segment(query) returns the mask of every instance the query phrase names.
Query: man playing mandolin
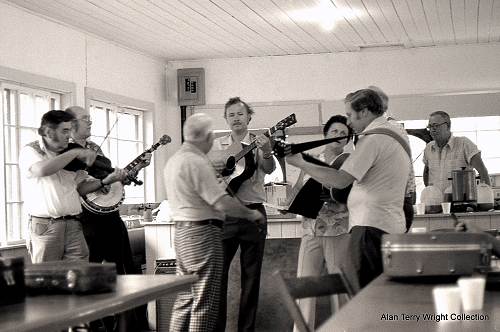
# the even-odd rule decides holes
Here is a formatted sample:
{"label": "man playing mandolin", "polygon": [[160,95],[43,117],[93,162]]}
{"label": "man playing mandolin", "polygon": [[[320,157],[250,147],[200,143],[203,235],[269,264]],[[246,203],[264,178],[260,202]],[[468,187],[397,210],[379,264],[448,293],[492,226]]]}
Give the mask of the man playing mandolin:
{"label": "man playing mandolin", "polygon": [[[141,274],[141,270],[134,266],[132,253],[127,230],[118,210],[103,214],[98,214],[93,212],[82,206],[82,213],[81,218],[83,230],[89,250],[89,261],[99,263],[104,261],[116,263],[117,274]],[[66,112],[74,116],[73,126],[71,134],[71,141],[87,149],[94,151],[99,155],[107,159],[98,145],[90,140],[92,122],[88,110],[78,106],[73,106],[66,109]],[[141,307],[137,312],[139,323],[131,318],[127,318],[127,324],[130,331],[138,330],[147,324],[145,314],[145,307]],[[138,165],[137,170],[149,165],[151,157],[149,152],[144,159],[141,165]],[[131,180],[125,179],[122,183],[129,184]],[[99,188],[106,193],[107,187]],[[135,324],[141,324],[140,328]]]}
{"label": "man playing mandolin", "polygon": [[[258,302],[260,283],[260,278],[267,227],[267,221],[259,225],[235,218],[227,218],[224,227],[223,241],[224,255],[224,264],[222,282],[220,311],[217,330],[224,331],[226,323],[228,274],[232,260],[239,246],[241,251],[240,255],[242,286],[239,310],[238,331],[253,331],[255,327],[255,320]],[[255,142],[257,149],[255,153],[249,152],[250,158],[245,158],[245,167],[242,174],[246,179],[241,185],[236,193],[232,193],[248,207],[259,211],[266,217],[266,212],[263,203],[265,199],[265,194],[263,184],[265,175],[273,172],[276,166],[269,137],[263,134],[255,135],[248,131],[248,125],[254,112],[252,108],[238,97],[233,97],[225,105],[224,117],[231,131],[229,135],[215,139],[212,150],[223,150],[230,151],[234,149],[239,152],[242,148],[242,144],[248,144]]]}

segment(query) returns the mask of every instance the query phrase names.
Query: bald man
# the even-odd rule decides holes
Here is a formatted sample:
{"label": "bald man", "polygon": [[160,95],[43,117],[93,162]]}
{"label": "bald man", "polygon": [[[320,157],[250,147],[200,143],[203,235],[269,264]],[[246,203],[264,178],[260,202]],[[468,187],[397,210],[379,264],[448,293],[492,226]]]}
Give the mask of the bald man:
{"label": "bald man", "polygon": [[184,142],[180,149],[169,159],[164,171],[164,178],[172,216],[175,223],[175,237],[174,241],[177,263],[177,275],[197,274],[198,278],[189,291],[179,293],[174,305],[170,331],[198,331],[202,332],[215,331],[218,313],[223,262],[222,229],[225,215],[246,219],[250,222],[264,223],[264,216],[258,211],[247,208],[236,199],[228,195],[225,184],[217,179],[216,172],[206,154],[211,149],[214,139],[211,118],[205,114],[199,113],[187,118],[183,128]]}
{"label": "bald man", "polygon": [[[96,214],[82,206],[82,212],[81,219],[83,231],[89,250],[89,261],[99,263],[104,262],[111,262],[116,264],[117,273],[122,275],[127,274],[141,274],[141,268],[134,265],[133,256],[127,229],[120,215],[119,211],[115,211],[105,214]],[[73,115],[75,119],[73,123],[71,134],[71,142],[76,143],[85,148],[94,151],[99,155],[105,157],[99,145],[90,140],[92,123],[89,111],[79,106],[70,106],[65,111]],[[113,319],[105,319],[106,331],[129,331],[137,331],[148,327],[146,315],[146,306],[142,306],[124,314],[125,318],[121,320],[122,323],[116,324]],[[140,168],[144,167],[149,164],[151,156],[149,153],[146,159],[141,163]],[[98,330],[97,326],[102,323],[97,321],[90,324]],[[128,184],[131,181],[123,181]],[[118,326],[121,324],[127,326]]]}

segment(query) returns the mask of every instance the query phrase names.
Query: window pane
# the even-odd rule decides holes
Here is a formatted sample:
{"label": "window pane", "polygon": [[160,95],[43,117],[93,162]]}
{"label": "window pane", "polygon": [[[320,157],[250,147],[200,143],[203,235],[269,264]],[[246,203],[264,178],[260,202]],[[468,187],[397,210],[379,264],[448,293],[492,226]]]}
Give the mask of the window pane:
{"label": "window pane", "polygon": [[27,127],[38,127],[40,122],[40,117],[38,117],[35,111],[34,102],[32,96],[21,92],[20,97],[20,125]]}
{"label": "window pane", "polygon": [[17,120],[16,109],[17,100],[16,99],[16,92],[12,90],[6,89],[4,89],[3,107],[4,111],[4,123],[7,124],[15,124]]}
{"label": "window pane", "polygon": [[139,143],[135,142],[125,141],[118,141],[118,152],[119,150],[118,159],[118,163],[119,167],[124,167],[139,155],[139,154],[143,151],[139,152]]}
{"label": "window pane", "polygon": [[36,123],[35,121],[36,127],[39,127],[40,121],[44,113],[45,113],[52,108],[50,108],[49,100],[47,97],[43,96],[37,96],[39,95],[35,96],[35,108],[36,116],[35,114]]}
{"label": "window pane", "polygon": [[18,149],[17,130],[15,127],[9,126],[4,126],[4,133],[5,161],[8,163],[17,163],[19,151]]}
{"label": "window pane", "polygon": [[22,221],[21,213],[21,209],[20,204],[16,203],[7,203],[7,241],[14,241],[21,240],[22,231],[21,231],[24,226],[24,223],[18,221]]}
{"label": "window pane", "polygon": [[6,165],[5,170],[6,168],[6,198],[7,202],[19,202],[21,199],[19,195],[19,185],[20,187],[19,178],[19,171],[17,165]]}
{"label": "window pane", "polygon": [[102,108],[92,106],[90,109],[90,114],[92,121],[92,135],[98,136],[102,136],[102,137],[106,136],[107,130],[107,118],[106,111]]}
{"label": "window pane", "polygon": [[131,114],[121,113],[119,115],[119,120],[117,124],[117,129],[118,138],[120,139],[133,140],[137,140],[137,139],[136,116]]}
{"label": "window pane", "polygon": [[39,137],[36,129],[22,128],[20,128],[20,146],[23,147],[27,144],[34,141],[39,139]]}
{"label": "window pane", "polygon": [[500,157],[500,150],[498,146],[500,139],[500,130],[495,131],[478,131],[477,136],[477,144],[481,152],[482,159],[487,158]]}
{"label": "window pane", "polygon": [[469,138],[472,142],[477,143],[477,132],[475,131],[464,131],[460,132],[452,131],[453,135],[456,136],[461,136]]}
{"label": "window pane", "polygon": [[484,162],[489,174],[498,173],[500,173],[500,158],[492,158],[490,159],[483,159]]}

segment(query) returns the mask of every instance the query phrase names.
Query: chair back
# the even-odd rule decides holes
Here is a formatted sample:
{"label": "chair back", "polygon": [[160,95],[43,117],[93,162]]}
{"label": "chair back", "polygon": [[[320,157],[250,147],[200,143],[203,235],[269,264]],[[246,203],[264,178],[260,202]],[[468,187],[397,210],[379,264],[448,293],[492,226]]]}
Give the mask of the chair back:
{"label": "chair back", "polygon": [[300,277],[284,277],[280,271],[276,271],[273,275],[275,276],[280,295],[290,316],[291,316],[296,326],[300,332],[312,332],[309,328],[295,300],[304,298],[324,296],[339,294],[346,294],[349,300],[355,294],[343,272],[320,276]]}

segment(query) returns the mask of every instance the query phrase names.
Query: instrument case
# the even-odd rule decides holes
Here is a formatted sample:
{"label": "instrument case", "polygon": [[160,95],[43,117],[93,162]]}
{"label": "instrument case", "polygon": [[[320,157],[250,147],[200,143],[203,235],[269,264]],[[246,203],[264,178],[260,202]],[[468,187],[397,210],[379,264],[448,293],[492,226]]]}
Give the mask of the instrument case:
{"label": "instrument case", "polygon": [[392,277],[448,276],[470,275],[475,272],[488,270],[490,266],[492,249],[488,234],[456,232],[429,232],[431,233],[408,234],[387,234],[383,235],[381,248],[383,260],[384,273]]}
{"label": "instrument case", "polygon": [[54,261],[29,265],[25,269],[25,283],[27,290],[31,293],[96,293],[112,291],[115,289],[117,276],[116,267],[116,263],[92,263],[68,261]]}

